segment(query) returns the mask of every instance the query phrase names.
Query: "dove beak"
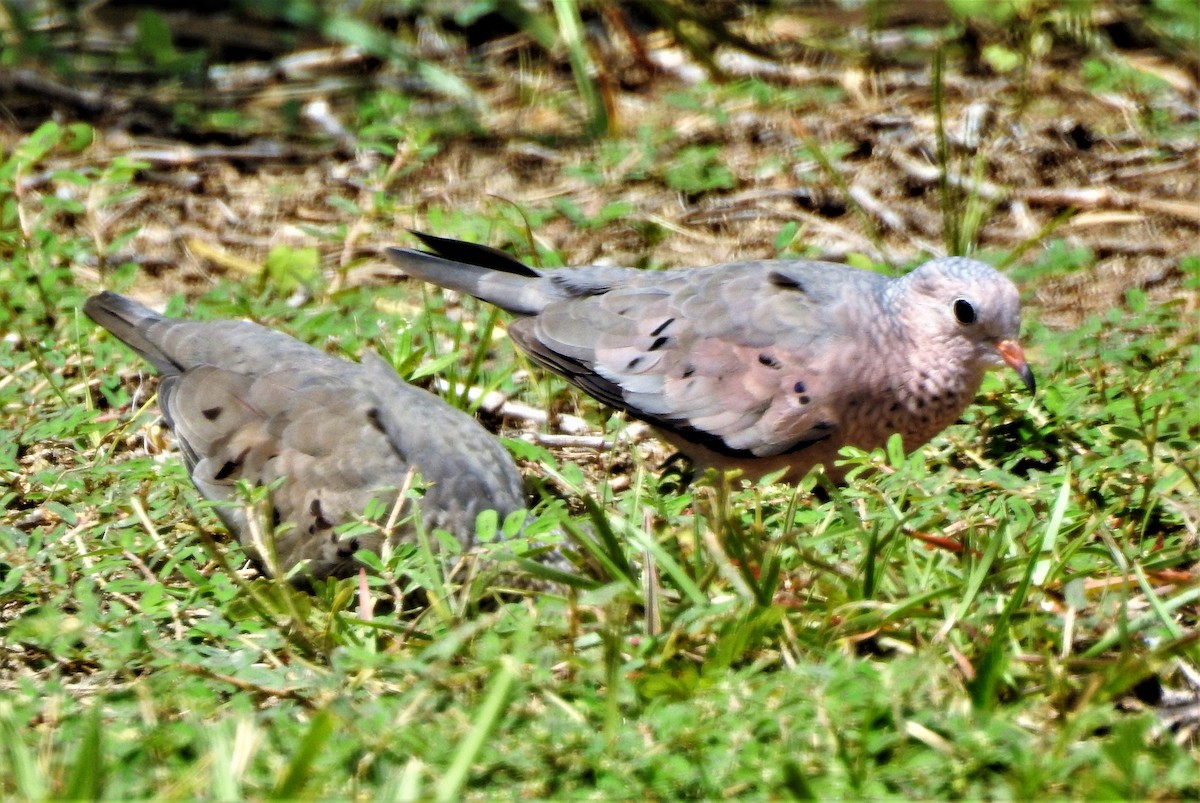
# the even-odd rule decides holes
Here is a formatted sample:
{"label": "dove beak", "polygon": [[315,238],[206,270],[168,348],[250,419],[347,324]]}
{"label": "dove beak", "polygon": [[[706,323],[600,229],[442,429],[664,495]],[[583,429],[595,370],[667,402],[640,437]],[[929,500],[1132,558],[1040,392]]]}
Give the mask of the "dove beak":
{"label": "dove beak", "polygon": [[1015,340],[1005,340],[997,343],[996,348],[1004,362],[1009,366],[1019,375],[1027,389],[1032,393],[1036,391],[1036,384],[1034,376],[1026,361],[1022,347]]}

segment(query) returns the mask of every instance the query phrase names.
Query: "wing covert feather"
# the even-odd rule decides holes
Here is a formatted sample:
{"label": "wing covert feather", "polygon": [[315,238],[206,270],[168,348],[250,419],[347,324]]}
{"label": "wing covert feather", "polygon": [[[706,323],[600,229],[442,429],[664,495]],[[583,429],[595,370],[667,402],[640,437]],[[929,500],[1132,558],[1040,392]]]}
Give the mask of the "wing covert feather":
{"label": "wing covert feather", "polygon": [[763,273],[734,265],[721,270],[680,271],[670,277],[648,272],[641,281],[656,283],[650,293],[633,277],[628,285],[601,296],[572,298],[554,303],[535,318],[515,320],[509,330],[515,342],[535,359],[607,404],[669,431],[700,431],[719,450],[764,456],[782,453],[816,439],[826,438],[838,421],[821,399],[821,342],[837,331],[837,296],[814,299],[802,290],[803,277],[790,277],[790,291],[783,291]]}

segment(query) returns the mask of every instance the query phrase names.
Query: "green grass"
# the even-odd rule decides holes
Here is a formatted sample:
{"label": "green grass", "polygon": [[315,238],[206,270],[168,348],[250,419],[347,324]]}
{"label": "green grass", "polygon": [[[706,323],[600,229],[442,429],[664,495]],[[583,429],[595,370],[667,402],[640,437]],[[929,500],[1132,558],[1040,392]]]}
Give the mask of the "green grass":
{"label": "green grass", "polygon": [[[1182,796],[1198,794],[1194,751],[1153,736],[1154,716],[1121,712],[1114,704],[1138,681],[1197,656],[1194,622],[1200,602],[1194,581],[1167,582],[1195,568],[1197,426],[1193,395],[1200,382],[1195,325],[1181,310],[1131,294],[1126,309],[1066,334],[1028,325],[1042,391],[1035,402],[990,379],[965,421],[914,456],[881,453],[848,457],[866,469],[844,488],[819,487],[814,476],[797,490],[708,479],[682,494],[661,493],[653,476],[638,468],[630,489],[614,497],[540,449],[521,447],[591,514],[572,515],[548,496],[542,520],[566,528],[579,585],[496,604],[485,587],[426,582],[443,603],[404,618],[359,619],[349,606],[352,580],[309,597],[260,580],[248,586],[215,563],[201,533],[214,528],[175,457],[146,456],[141,443],[155,415],[136,390],[141,365],[77,313],[85,288],[35,275],[31,263],[53,263],[72,243],[13,250],[4,284],[5,338],[1,464],[5,484],[0,599],[5,619],[0,790],[15,797],[255,796],[745,796]],[[460,343],[450,354],[480,383],[512,386],[513,355],[481,361],[462,328],[432,311],[425,322],[373,314],[367,294],[349,290],[296,311],[269,282],[259,291],[223,285],[195,305],[202,316],[245,315],[353,355],[376,346],[415,372],[431,335]],[[235,567],[238,549],[219,546]]]}
{"label": "green grass", "polygon": [[[626,445],[612,458],[629,484],[614,492],[604,477],[523,440],[510,443],[528,474],[537,520],[514,545],[500,539],[473,580],[452,582],[423,547],[393,555],[371,587],[381,601],[423,593],[429,605],[360,618],[354,580],[323,586],[310,595],[238,573],[242,557],[197,498],[141,383],[148,369],[77,312],[92,287],[70,268],[98,258],[106,284],[121,290],[139,280],[135,266],[106,264],[128,237],[90,224],[129,198],[136,167],[119,160],[103,168],[65,167],[56,180],[87,193],[23,195],[14,189],[50,155],[71,156],[88,146],[85,128],[45,127],[0,160],[0,611],[0,795],[17,798],[514,797],[1196,798],[1200,793],[1195,742],[1178,744],[1151,711],[1128,710],[1131,691],[1147,678],[1186,688],[1178,667],[1200,665],[1198,564],[1200,332],[1187,302],[1153,303],[1135,289],[1119,308],[1065,332],[1048,328],[1032,308],[1025,329],[1040,392],[1031,400],[1010,376],[990,378],[962,421],[913,456],[890,449],[849,456],[852,481],[838,488],[812,475],[796,489],[709,476],[683,492],[670,492]],[[451,311],[440,293],[410,287],[331,289],[310,251],[282,248],[264,259],[260,281],[220,283],[191,304],[175,298],[168,311],[208,318],[247,316],[349,357],[377,348],[414,382],[439,377],[504,392],[537,407],[583,412],[596,431],[611,434],[624,423],[540,371],[531,379],[486,308],[469,301]],[[648,126],[596,144],[565,171],[603,188],[607,203],[591,208],[569,196],[521,207],[498,202],[484,211],[431,205],[420,213],[432,231],[511,245],[550,266],[562,260],[527,232],[565,221],[583,231],[614,232],[631,225],[623,191],[651,184],[690,195],[720,194],[745,178],[725,170],[717,145],[688,143]],[[380,185],[413,176],[442,149],[427,119],[373,124],[368,141],[385,153],[398,143],[413,155]],[[1095,264],[1087,249],[1065,242],[1038,243],[1011,272],[1025,289]],[[542,571],[523,556],[544,543],[561,543],[574,560],[566,582],[539,593],[496,595],[495,587]],[[393,226],[403,204],[380,192],[370,209],[344,203],[346,218]],[[731,103],[770,104],[771,86],[750,83],[716,92]],[[1191,297],[1200,291],[1200,255],[1179,259]],[[783,225],[776,246],[804,248],[803,232]],[[409,107],[374,97],[380,121]],[[287,300],[302,285],[315,296],[298,307]],[[951,246],[976,234],[968,219]],[[668,236],[644,220],[646,240]],[[947,197],[947,216],[970,203]]]}

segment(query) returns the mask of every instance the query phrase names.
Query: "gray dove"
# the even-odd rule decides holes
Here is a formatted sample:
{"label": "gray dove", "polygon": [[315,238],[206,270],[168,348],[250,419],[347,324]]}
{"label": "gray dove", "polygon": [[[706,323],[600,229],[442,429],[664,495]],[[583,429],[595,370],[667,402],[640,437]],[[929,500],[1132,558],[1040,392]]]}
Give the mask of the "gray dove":
{"label": "gray dove", "polygon": [[[163,377],[158,389],[159,405],[180,446],[194,485],[207,500],[235,501],[237,480],[260,486],[281,482],[270,494],[279,571],[287,573],[303,560],[309,563],[300,573],[316,578],[349,576],[360,568],[353,554],[361,548],[379,552],[384,538],[380,530],[342,540],[334,528],[361,515],[374,499],[390,511],[412,468],[427,485],[420,505],[426,526],[447,529],[468,548],[474,538],[477,513],[494,508],[501,518],[524,507],[522,482],[513,460],[500,443],[470,416],[402,380],[380,356],[367,352],[361,364],[339,359],[277,331],[247,321],[191,321],[166,318],[133,300],[105,291],[86,301],[84,312],[152,364]],[[270,561],[263,560],[244,506],[218,505],[216,510],[233,535],[270,570]]]}
{"label": "gray dove", "polygon": [[494,248],[413,232],[432,253],[400,248],[386,249],[388,258],[410,276],[473,295],[518,316],[507,330],[515,343],[537,363],[561,375],[596,399],[646,422],[699,467],[741,468],[752,478],[786,468],[784,480],[796,482],[818,463],[836,480],[843,474],[833,463],[843,445],[872,450],[899,432],[906,450],[917,448],[955,421],[976,395],[986,369],[1007,363],[1032,393],[1036,384],[1017,339],[1021,306],[1015,285],[989,265],[967,258],[937,258],[896,279],[834,263],[791,259],[757,260],[670,271],[598,266],[537,270]]}

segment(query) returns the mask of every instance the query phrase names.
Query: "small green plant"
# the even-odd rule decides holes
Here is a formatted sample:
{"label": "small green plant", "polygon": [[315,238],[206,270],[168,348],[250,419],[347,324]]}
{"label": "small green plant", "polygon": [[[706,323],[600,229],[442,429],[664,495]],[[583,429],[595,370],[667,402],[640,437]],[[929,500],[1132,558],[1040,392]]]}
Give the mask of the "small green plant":
{"label": "small green plant", "polygon": [[146,10],[138,13],[136,21],[136,37],[133,43],[132,54],[153,69],[165,75],[185,78],[198,79],[208,56],[201,48],[184,53],[175,46],[170,28],[163,16],[155,11]]}
{"label": "small green plant", "polygon": [[736,179],[733,173],[722,161],[719,146],[687,146],[679,150],[664,169],[663,178],[669,187],[694,197],[716,190],[727,190],[736,187]]}

